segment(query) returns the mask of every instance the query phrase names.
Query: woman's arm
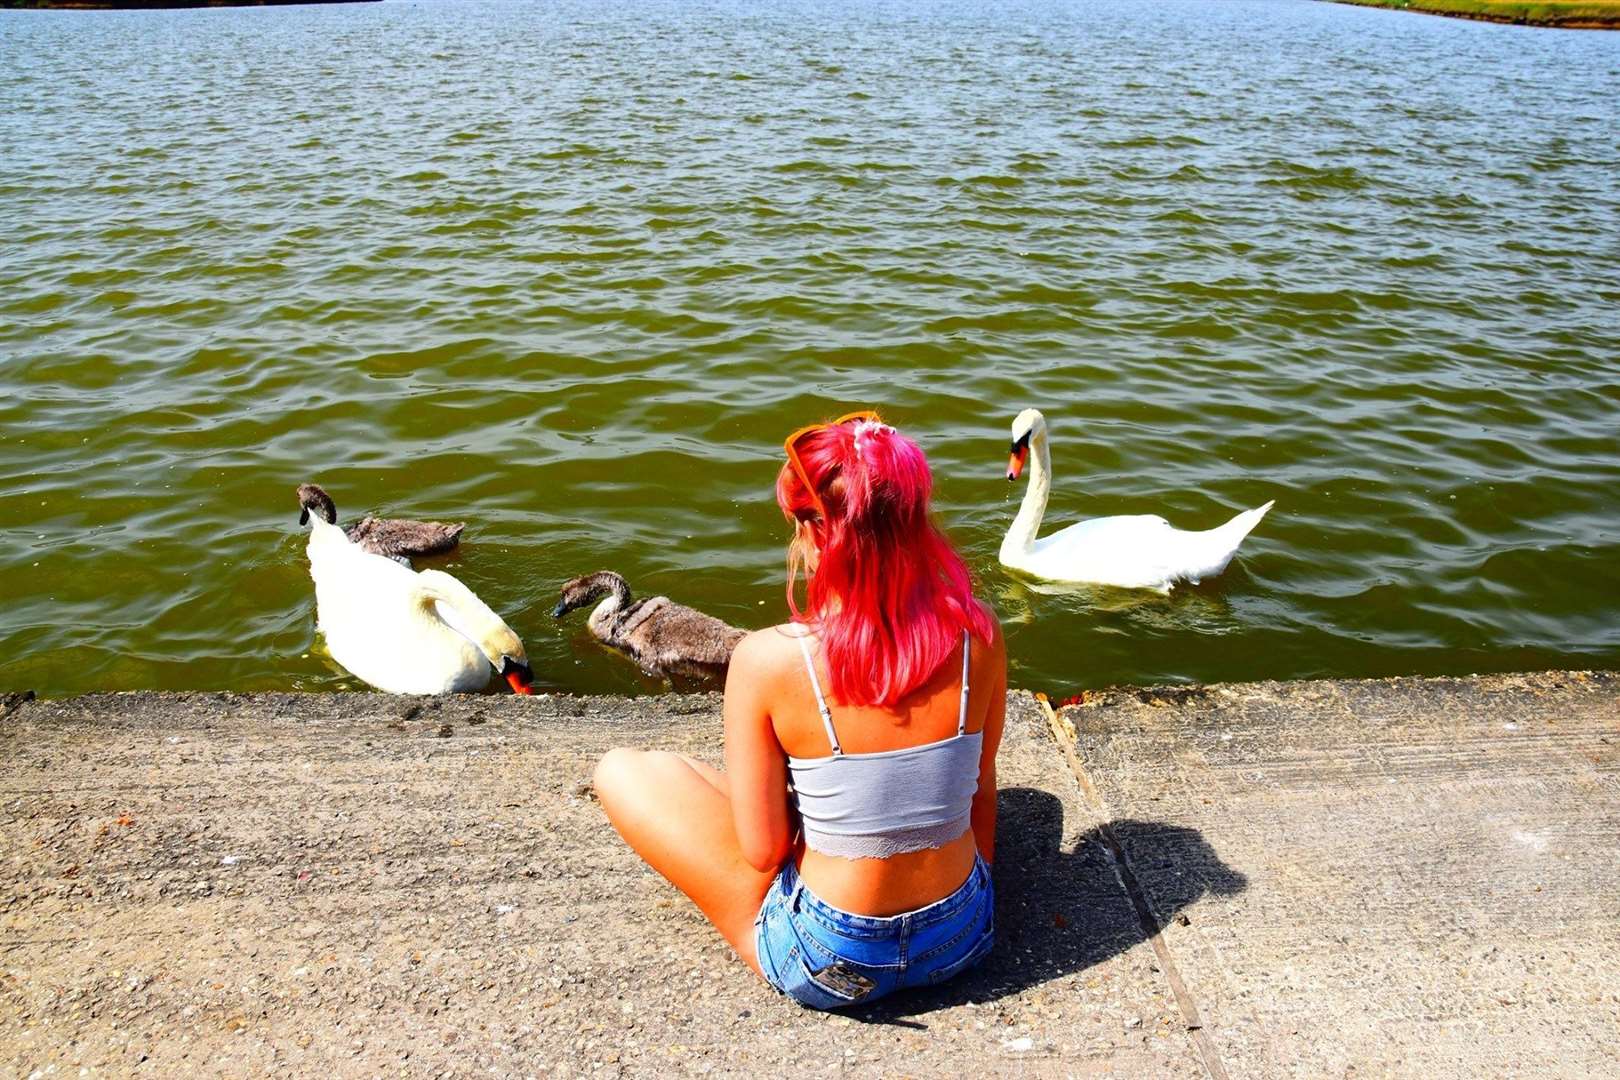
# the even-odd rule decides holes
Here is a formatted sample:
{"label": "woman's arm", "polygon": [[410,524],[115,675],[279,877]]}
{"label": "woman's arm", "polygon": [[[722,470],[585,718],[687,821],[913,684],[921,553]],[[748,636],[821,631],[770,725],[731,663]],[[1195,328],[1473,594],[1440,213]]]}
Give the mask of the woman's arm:
{"label": "woman's arm", "polygon": [[991,695],[985,722],[978,788],[971,808],[971,825],[979,853],[987,864],[993,863],[995,846],[997,815],[997,780],[995,762],[1004,727],[1007,687],[1005,644],[998,624],[989,660],[985,667],[989,668]]}
{"label": "woman's arm", "polygon": [[792,849],[787,790],[786,754],[776,737],[769,711],[769,661],[772,643],[763,636],[774,631],[760,631],[745,637],[736,648],[731,659],[724,695],[725,762],[729,780],[734,823],[743,857],[756,869],[766,873],[782,866]]}

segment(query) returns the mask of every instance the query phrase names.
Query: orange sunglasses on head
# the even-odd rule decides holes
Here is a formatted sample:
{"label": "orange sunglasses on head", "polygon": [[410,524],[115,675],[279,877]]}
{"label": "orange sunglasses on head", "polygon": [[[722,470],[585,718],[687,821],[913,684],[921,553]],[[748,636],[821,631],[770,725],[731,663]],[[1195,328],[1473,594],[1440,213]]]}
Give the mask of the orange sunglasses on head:
{"label": "orange sunglasses on head", "polygon": [[800,428],[788,436],[784,443],[788,462],[801,482],[809,493],[815,508],[824,522],[829,518],[819,495],[810,481],[796,449],[796,443],[808,433],[854,421],[866,420],[875,423],[882,422],[877,412],[869,410],[862,410],[846,414],[833,421],[813,424]]}

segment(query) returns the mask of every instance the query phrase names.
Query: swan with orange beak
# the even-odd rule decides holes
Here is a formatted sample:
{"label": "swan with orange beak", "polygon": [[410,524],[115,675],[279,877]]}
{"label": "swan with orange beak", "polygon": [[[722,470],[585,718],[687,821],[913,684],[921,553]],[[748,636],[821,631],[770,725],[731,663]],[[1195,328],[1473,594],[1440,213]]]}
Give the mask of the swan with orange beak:
{"label": "swan with orange beak", "polygon": [[532,694],[533,677],[522,641],[493,610],[456,578],[439,570],[415,571],[390,558],[364,550],[330,521],[308,485],[299,489],[301,520],[311,528],[307,550],[316,593],[317,623],[332,658],[353,675],[382,690],[405,695],[484,691],[499,677],[517,694]]}
{"label": "swan with orange beak", "polygon": [[1033,460],[1024,501],[1001,546],[998,558],[1003,565],[1046,580],[1151,589],[1167,594],[1175,584],[1184,581],[1194,584],[1225,571],[1243,540],[1273,506],[1273,502],[1240,513],[1221,526],[1203,531],[1178,530],[1158,515],[1123,515],[1086,520],[1037,539],[1050,494],[1051,469],[1046,420],[1037,409],[1024,409],[1013,421],[1007,481],[1016,481]]}

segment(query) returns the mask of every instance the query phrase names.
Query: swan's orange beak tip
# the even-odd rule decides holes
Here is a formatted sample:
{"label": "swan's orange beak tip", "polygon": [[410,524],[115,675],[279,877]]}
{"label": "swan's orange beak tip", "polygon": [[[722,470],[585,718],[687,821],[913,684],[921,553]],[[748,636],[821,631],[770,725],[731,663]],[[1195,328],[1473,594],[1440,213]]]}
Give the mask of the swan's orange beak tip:
{"label": "swan's orange beak tip", "polygon": [[1018,479],[1026,463],[1028,453],[1027,449],[1022,449],[1013,453],[1010,457],[1007,472],[1007,480],[1010,482]]}
{"label": "swan's orange beak tip", "polygon": [[507,673],[505,677],[514,693],[522,695],[533,695],[532,683],[526,681],[522,672],[513,670]]}

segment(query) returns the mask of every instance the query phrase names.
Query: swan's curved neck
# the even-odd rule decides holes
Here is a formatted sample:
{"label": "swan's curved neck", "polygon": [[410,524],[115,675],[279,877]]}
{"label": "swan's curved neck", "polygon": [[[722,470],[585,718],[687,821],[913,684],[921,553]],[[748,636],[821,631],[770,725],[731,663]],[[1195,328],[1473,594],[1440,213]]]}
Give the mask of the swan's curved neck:
{"label": "swan's curved neck", "polygon": [[623,577],[613,572],[604,572],[594,576],[586,602],[605,591],[607,595],[593,610],[587,621],[589,626],[599,638],[605,638],[612,634],[623,610],[629,606],[631,593]]}
{"label": "swan's curved neck", "polygon": [[595,607],[588,619],[588,624],[599,637],[605,637],[611,635],[615,628],[615,624],[623,606],[629,598],[628,590],[616,591],[612,592]]}
{"label": "swan's curved neck", "polygon": [[505,625],[495,613],[468,588],[456,578],[438,571],[428,570],[418,574],[414,589],[413,613],[425,625],[456,634],[483,650],[482,641],[492,630]]}
{"label": "swan's curved neck", "polygon": [[1003,542],[1001,558],[1005,563],[1009,556],[1027,554],[1032,550],[1049,498],[1051,483],[1049,450],[1045,432],[1039,432],[1031,438],[1031,458],[1028,484],[1022,504]]}

